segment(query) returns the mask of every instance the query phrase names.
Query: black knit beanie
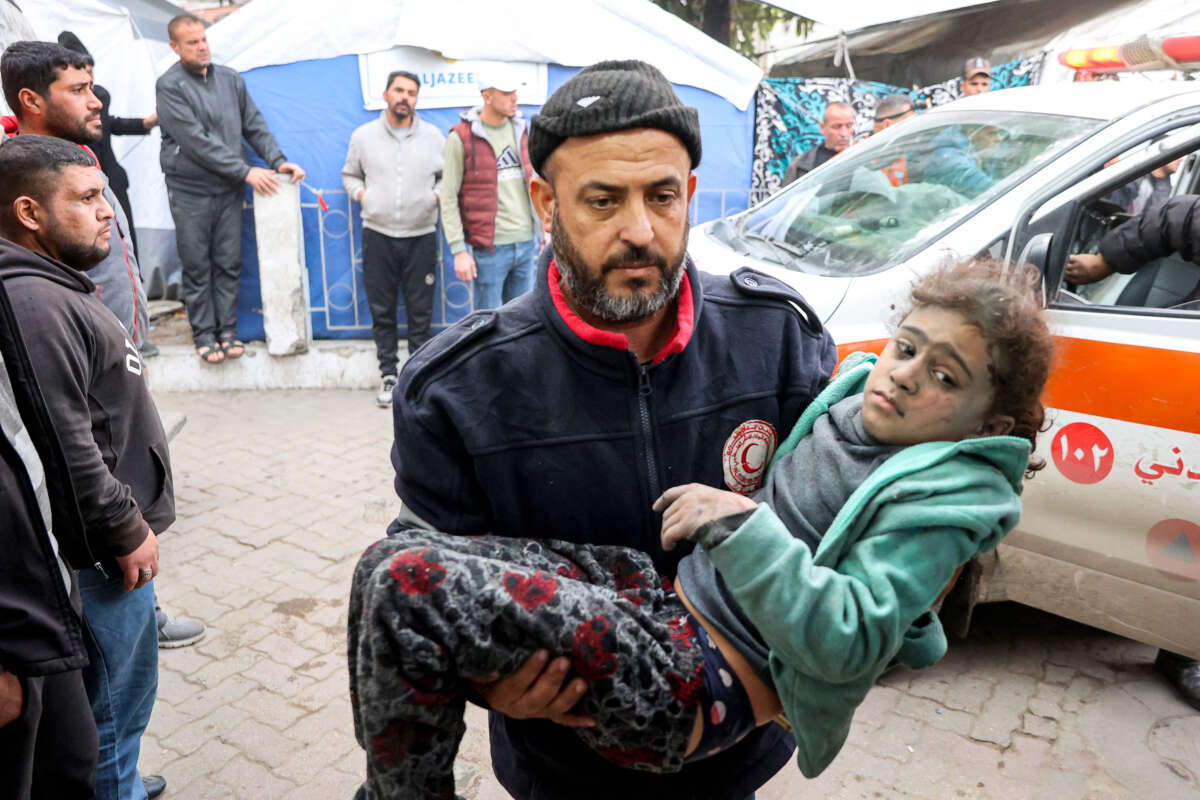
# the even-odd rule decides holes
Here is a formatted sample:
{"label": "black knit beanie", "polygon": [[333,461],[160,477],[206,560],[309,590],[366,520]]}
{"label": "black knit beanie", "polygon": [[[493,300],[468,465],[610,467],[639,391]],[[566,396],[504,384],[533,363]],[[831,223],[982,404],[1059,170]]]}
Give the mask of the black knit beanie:
{"label": "black knit beanie", "polygon": [[546,159],[567,138],[639,128],[654,128],[672,133],[681,140],[688,151],[693,169],[700,163],[701,141],[697,110],[682,104],[664,75],[651,64],[635,60],[600,62],[585,68],[559,88],[532,119],[528,145],[532,166],[540,175]]}
{"label": "black knit beanie", "polygon": [[72,31],[64,30],[57,37],[58,44],[77,53],[85,55],[90,55],[90,53],[77,36]]}

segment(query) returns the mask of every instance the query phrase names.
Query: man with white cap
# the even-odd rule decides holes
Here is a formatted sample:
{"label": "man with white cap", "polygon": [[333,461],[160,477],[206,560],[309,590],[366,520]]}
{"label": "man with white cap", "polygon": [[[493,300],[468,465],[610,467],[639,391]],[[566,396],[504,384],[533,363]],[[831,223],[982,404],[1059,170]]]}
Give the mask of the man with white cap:
{"label": "man with white cap", "polygon": [[446,139],[440,207],[444,233],[454,255],[455,274],[459,280],[474,282],[474,308],[494,308],[530,290],[533,283],[533,268],[538,249],[539,230],[527,187],[532,174],[528,153],[528,127],[517,107],[518,77],[501,65],[475,73],[483,103],[462,113],[462,121],[452,127]]}

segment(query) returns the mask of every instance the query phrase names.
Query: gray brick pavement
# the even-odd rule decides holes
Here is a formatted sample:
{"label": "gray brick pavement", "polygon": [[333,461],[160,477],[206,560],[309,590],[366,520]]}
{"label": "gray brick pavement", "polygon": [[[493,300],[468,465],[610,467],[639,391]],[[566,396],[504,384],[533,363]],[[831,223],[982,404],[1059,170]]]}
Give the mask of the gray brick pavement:
{"label": "gray brick pavement", "polygon": [[[361,776],[364,760],[354,740],[346,686],[344,630],[349,576],[358,553],[379,535],[396,508],[389,463],[390,413],[375,408],[369,391],[289,391],[158,394],[162,411],[186,414],[187,424],[171,445],[180,520],[161,538],[162,570],[156,589],[168,611],[205,619],[210,634],[195,647],[161,651],[159,699],[143,745],[142,772],[166,775],[170,800],[221,798],[350,798]],[[970,639],[953,644],[949,657],[926,671],[889,673],[861,707],[845,749],[825,774],[809,782],[790,766],[757,794],[762,798],[1057,800],[1200,800],[1200,715],[1171,695],[1150,670],[1154,650],[1028,609],[1002,606],[980,609]],[[485,714],[474,708],[456,770],[460,793],[471,800],[507,798],[490,772]]]}

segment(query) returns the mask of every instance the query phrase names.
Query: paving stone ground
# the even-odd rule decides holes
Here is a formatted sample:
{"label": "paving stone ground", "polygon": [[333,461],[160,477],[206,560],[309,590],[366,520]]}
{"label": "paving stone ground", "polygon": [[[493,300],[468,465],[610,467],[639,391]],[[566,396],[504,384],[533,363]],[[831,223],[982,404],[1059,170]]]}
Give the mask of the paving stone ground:
{"label": "paving stone ground", "polygon": [[[161,651],[158,702],[142,748],[141,771],[166,776],[169,800],[220,798],[350,798],[362,777],[363,757],[354,739],[348,700],[344,633],[349,579],[358,553],[381,534],[397,507],[388,459],[391,414],[374,406],[372,391],[263,391],[156,395],[163,414],[184,414],[187,422],[172,444],[179,521],[161,538],[162,571],[155,584],[167,611],[205,620],[208,637],[194,647]],[[1152,671],[1153,649],[1030,609],[1006,604],[978,609],[971,634],[930,670],[892,672],[873,690],[856,716],[847,746],[828,770],[811,782],[790,765],[757,794],[760,800],[795,798],[950,800],[1200,800],[1200,715],[1173,695]],[[469,800],[499,800],[507,796],[491,774],[484,713],[474,708],[457,768],[460,794]]]}

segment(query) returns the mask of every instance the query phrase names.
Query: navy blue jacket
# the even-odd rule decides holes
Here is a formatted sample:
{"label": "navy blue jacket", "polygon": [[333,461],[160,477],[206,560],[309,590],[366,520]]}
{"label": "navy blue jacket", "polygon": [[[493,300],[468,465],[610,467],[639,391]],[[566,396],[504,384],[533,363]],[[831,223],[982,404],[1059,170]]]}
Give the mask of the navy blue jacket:
{"label": "navy blue jacket", "polygon": [[[396,488],[407,509],[434,528],[459,534],[491,533],[635,547],[651,554],[661,574],[672,575],[686,548],[663,552],[659,538],[661,518],[650,504],[665,488],[692,481],[725,488],[723,449],[732,432],[748,420],[763,420],[785,435],[810,400],[825,386],[835,364],[835,347],[813,311],[785,284],[746,269],[721,277],[700,273],[688,262],[693,330],[680,351],[644,366],[626,349],[590,343],[573,331],[555,305],[548,287],[549,247],[542,257],[534,290],[500,309],[476,312],[417,351],[404,366],[394,398]],[[492,763],[502,784],[518,798],[580,798],[592,796],[745,797],[777,771],[791,755],[792,739],[776,726],[762,727],[731,750],[672,775],[634,773],[610,764],[552,722],[515,720],[491,714]]]}

